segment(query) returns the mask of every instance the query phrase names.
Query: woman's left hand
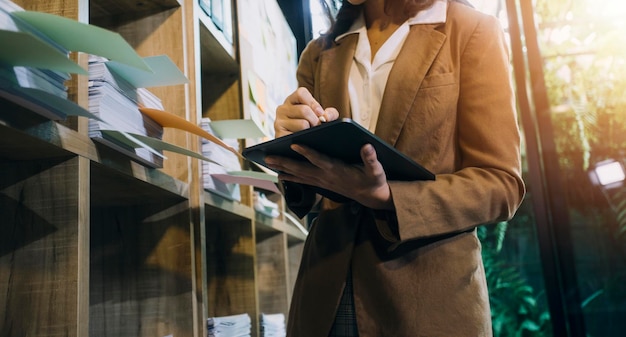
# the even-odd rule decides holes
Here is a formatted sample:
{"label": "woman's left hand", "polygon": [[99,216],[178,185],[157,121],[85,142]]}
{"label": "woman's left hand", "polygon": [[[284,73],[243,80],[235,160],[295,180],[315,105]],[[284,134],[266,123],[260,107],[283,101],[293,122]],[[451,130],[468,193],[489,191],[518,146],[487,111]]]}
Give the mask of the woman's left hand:
{"label": "woman's left hand", "polygon": [[290,147],[296,152],[305,157],[308,161],[300,161],[278,156],[267,156],[264,161],[272,168],[280,172],[278,178],[281,180],[315,186],[332,191],[347,197],[369,208],[381,210],[390,210],[394,208],[391,193],[382,164],[378,161],[376,152],[373,146],[369,144],[364,145],[359,151],[364,165],[349,165],[338,159],[329,157],[305,146],[295,144]]}

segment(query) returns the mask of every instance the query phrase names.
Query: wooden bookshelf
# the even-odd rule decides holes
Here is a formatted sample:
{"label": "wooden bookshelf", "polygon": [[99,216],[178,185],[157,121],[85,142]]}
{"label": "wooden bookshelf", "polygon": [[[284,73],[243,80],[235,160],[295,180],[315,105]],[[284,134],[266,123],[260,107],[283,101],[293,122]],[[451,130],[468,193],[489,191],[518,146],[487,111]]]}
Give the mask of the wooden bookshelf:
{"label": "wooden bookshelf", "polygon": [[[0,336],[207,336],[206,321],[208,317],[248,313],[253,321],[252,336],[259,336],[259,314],[266,313],[287,313],[305,234],[282,217],[270,218],[255,212],[252,203],[252,188],[241,186],[241,201],[232,201],[203,189],[201,161],[167,151],[163,167],[158,169],[146,167],[111,149],[89,139],[85,117],[71,117],[64,121],[53,121],[43,117],[27,104],[20,104],[0,98],[0,212],[3,216],[0,226]],[[194,0],[52,0],[48,1],[14,0],[23,9],[47,12],[99,26],[118,33],[143,57],[166,54],[189,79],[189,84],[148,89],[162,99],[166,110],[197,124],[203,116],[216,120],[246,117],[246,66],[240,62],[241,45],[237,36],[237,1],[233,2],[233,25],[236,35],[231,39],[224,37]],[[166,128],[163,140],[197,152],[201,151],[199,137],[179,130]],[[68,84],[71,101],[88,108],[87,76],[74,76]],[[70,57],[86,68],[87,54],[72,52]],[[279,195],[272,198],[285,210]]]}

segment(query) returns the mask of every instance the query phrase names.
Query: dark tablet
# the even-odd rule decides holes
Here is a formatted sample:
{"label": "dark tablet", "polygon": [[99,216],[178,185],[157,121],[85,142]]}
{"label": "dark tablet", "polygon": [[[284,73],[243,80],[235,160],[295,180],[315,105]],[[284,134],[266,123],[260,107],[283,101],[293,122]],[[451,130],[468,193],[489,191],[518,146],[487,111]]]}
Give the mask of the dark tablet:
{"label": "dark tablet", "polygon": [[307,160],[289,148],[291,144],[299,144],[307,146],[331,157],[339,159],[351,164],[361,164],[360,151],[362,146],[368,143],[373,145],[377,153],[378,160],[383,164],[388,180],[401,180],[405,181],[420,180],[435,180],[435,175],[367,130],[356,122],[348,118],[344,118],[281,137],[243,149],[243,157],[266,167],[264,160],[265,155],[278,155],[296,159]]}

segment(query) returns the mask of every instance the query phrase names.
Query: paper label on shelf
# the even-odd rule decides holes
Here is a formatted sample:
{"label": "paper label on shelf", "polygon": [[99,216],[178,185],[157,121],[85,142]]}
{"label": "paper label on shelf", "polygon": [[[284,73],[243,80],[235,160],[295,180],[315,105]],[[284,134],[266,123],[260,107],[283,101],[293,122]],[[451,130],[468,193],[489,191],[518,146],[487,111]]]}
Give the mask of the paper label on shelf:
{"label": "paper label on shelf", "polygon": [[233,120],[227,120],[211,121],[210,125],[213,131],[222,139],[235,139],[258,138],[262,138],[266,136],[264,133],[253,120],[247,119],[235,119]]}
{"label": "paper label on shelf", "polygon": [[136,52],[120,34],[92,25],[83,23],[67,18],[52,14],[32,11],[18,11],[10,14],[27,22],[56,42],[65,48],[72,51],[78,51],[103,56],[116,61],[141,69],[145,71],[152,72],[150,67]]}
{"label": "paper label on shelf", "polygon": [[[6,98],[28,107],[41,114],[42,110],[47,110],[51,113],[44,115],[54,120],[64,120],[68,116],[80,116],[92,118],[100,120],[98,117],[90,113],[80,106],[71,101],[38,89],[32,88],[27,88],[16,86],[6,86],[0,85],[0,90],[6,90],[6,92],[12,96],[6,96]],[[19,98],[19,101],[14,100]]]}
{"label": "paper label on shelf", "polygon": [[[146,136],[132,133],[126,133],[136,138],[143,143],[157,150],[174,152],[209,162],[218,163],[200,154],[182,147],[151,137]],[[102,130],[102,132],[116,139],[125,143],[126,145],[134,147],[138,147],[138,144],[133,144],[134,142],[130,141],[121,132],[113,130]]]}
{"label": "paper label on shelf", "polygon": [[3,47],[2,53],[0,53],[0,62],[15,66],[22,66],[53,70],[71,73],[86,75],[87,71],[71,60],[65,55],[58,50],[47,43],[28,33],[0,30],[0,43]]}
{"label": "paper label on shelf", "polygon": [[276,184],[278,181],[276,176],[274,176],[260,172],[252,171],[231,171],[224,174],[211,174],[211,176],[225,183],[237,184],[254,186],[265,190],[280,194],[281,193]]}
{"label": "paper label on shelf", "polygon": [[143,59],[154,72],[150,73],[127,65],[116,61],[110,61],[106,62],[107,67],[112,71],[123,78],[136,88],[145,88],[185,84],[189,82],[187,78],[166,54],[157,56],[147,57]]}

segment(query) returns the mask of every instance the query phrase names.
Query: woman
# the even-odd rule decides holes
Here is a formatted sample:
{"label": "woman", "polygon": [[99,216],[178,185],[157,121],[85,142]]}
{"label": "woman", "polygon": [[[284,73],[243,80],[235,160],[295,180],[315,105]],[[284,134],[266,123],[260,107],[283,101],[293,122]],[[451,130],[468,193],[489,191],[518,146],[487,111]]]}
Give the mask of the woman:
{"label": "woman", "polygon": [[476,229],[478,225],[511,219],[524,196],[520,164],[520,140],[509,73],[508,54],[502,30],[496,19],[457,1],[433,0],[344,0],[335,24],[327,34],[309,44],[301,56],[297,74],[300,87],[277,110],[275,128],[277,137],[318,125],[325,120],[350,117],[372,130],[375,134],[437,175],[435,181],[388,181],[372,146],[366,145],[360,150],[364,165],[346,165],[338,158],[331,158],[302,146],[293,147],[310,162],[299,162],[280,157],[267,157],[266,162],[281,172],[279,179],[284,182],[286,204],[299,216],[305,216],[320,199],[306,184],[321,187],[345,196],[354,201],[341,203],[323,198],[319,215],[313,222],[305,245],[288,321],[288,336],[488,336],[492,334],[487,288]]}

